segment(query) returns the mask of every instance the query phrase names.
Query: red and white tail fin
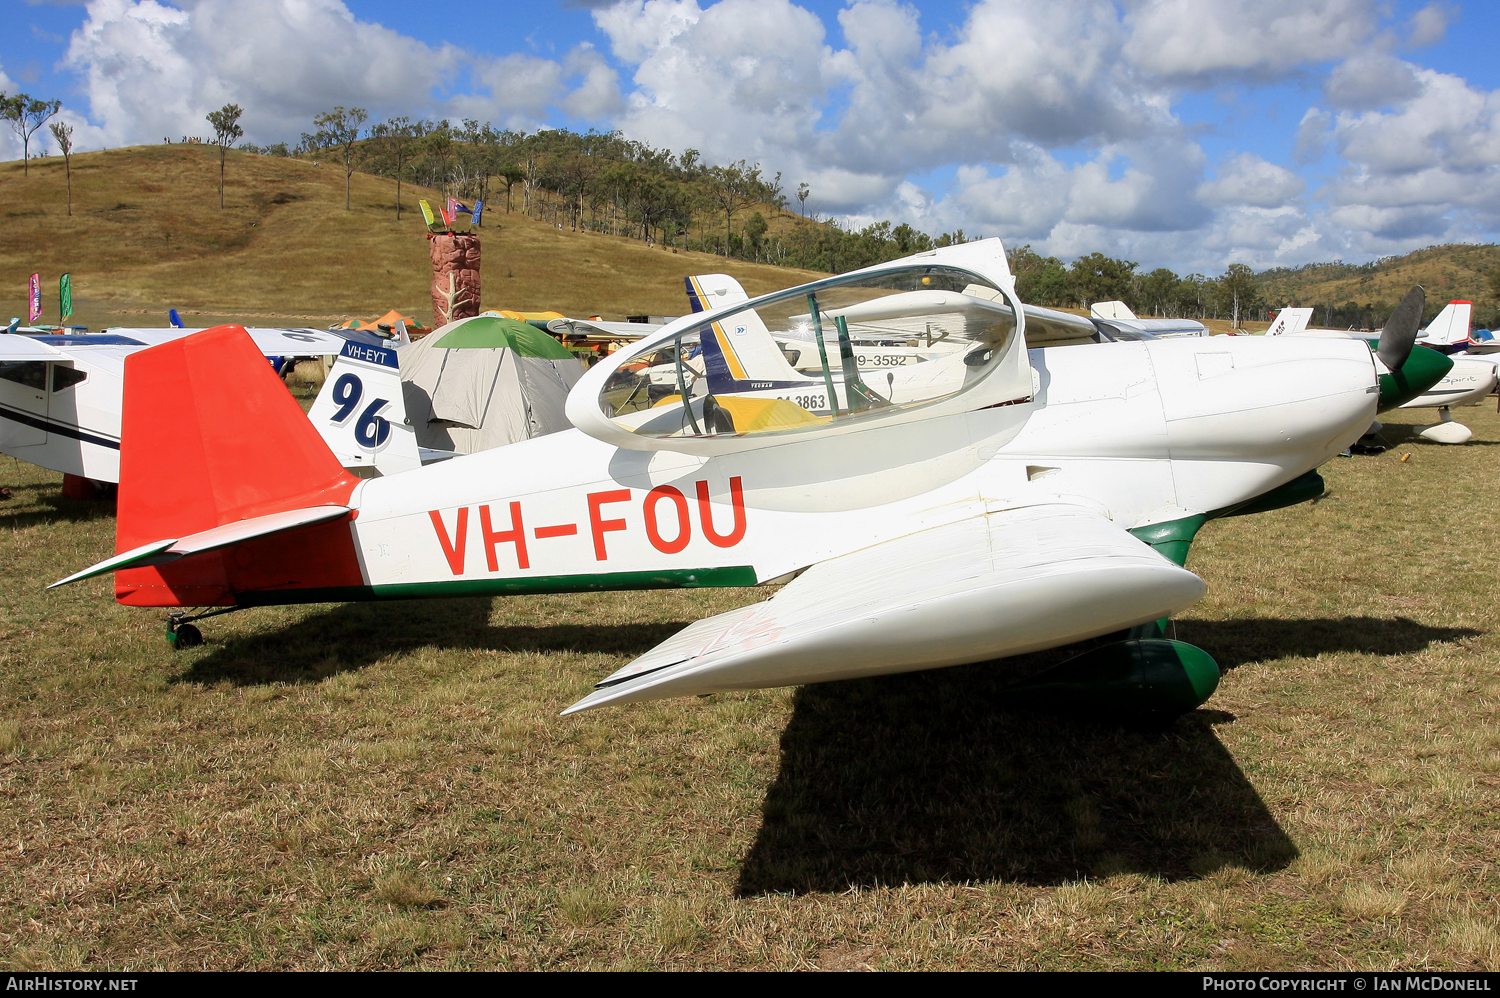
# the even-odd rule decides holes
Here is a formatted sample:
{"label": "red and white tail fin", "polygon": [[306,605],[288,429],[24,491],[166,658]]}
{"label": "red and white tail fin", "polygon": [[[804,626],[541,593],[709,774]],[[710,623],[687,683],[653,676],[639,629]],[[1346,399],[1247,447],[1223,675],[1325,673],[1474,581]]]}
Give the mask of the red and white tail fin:
{"label": "red and white tail fin", "polygon": [[1420,335],[1418,342],[1443,346],[1451,346],[1468,342],[1470,338],[1470,326],[1472,310],[1472,303],[1467,301],[1451,301],[1434,319]]}
{"label": "red and white tail fin", "polygon": [[195,555],[152,567],[121,568],[116,574],[116,599],[130,605],[167,606],[229,605],[246,590],[328,588],[361,585],[362,577],[346,514],[331,520],[323,516],[270,516],[317,507],[344,507],[358,482],[339,463],[245,331],[239,326],[221,326],[133,354],[125,362],[116,551],[126,553],[253,519],[261,525],[235,531],[240,537],[191,549]]}
{"label": "red and white tail fin", "polygon": [[1314,313],[1313,307],[1287,307],[1280,310],[1265,335],[1269,336],[1286,335],[1293,335],[1306,329]]}

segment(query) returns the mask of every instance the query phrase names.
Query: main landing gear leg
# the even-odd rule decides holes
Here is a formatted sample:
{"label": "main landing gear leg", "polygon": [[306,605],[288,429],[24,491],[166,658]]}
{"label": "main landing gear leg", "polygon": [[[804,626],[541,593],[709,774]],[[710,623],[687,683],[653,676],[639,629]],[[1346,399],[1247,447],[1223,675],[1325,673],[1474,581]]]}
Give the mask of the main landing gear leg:
{"label": "main landing gear leg", "polygon": [[203,643],[202,632],[191,622],[238,611],[245,607],[234,607],[223,607],[192,614],[182,611],[176,611],[168,614],[166,626],[166,636],[169,643],[177,650],[199,646]]}

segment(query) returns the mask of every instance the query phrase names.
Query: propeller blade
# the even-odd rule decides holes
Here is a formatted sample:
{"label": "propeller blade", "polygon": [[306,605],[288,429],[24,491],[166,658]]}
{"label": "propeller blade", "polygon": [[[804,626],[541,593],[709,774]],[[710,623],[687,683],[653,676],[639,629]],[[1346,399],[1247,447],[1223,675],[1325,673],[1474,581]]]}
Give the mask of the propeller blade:
{"label": "propeller blade", "polygon": [[1418,334],[1425,304],[1425,290],[1420,286],[1414,286],[1401,301],[1380,333],[1377,355],[1385,366],[1392,372],[1399,370],[1409,357]]}

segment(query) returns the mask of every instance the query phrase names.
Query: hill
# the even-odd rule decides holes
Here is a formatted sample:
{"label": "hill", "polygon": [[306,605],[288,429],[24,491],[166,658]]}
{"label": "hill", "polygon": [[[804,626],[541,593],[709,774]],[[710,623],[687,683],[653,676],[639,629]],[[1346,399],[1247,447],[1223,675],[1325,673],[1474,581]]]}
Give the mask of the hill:
{"label": "hill", "polygon": [[[0,320],[25,313],[26,281],[33,271],[43,275],[44,321],[57,321],[57,277],[72,272],[75,321],[96,329],[108,325],[164,325],[166,309],[176,306],[189,323],[299,324],[321,326],[348,317],[370,317],[393,307],[431,322],[427,290],[431,274],[417,198],[439,199],[436,190],[402,184],[403,218],[395,218],[395,181],[358,172],[353,177],[351,210],[344,211],[343,168],[323,161],[228,152],[224,209],[218,208],[218,151],[211,146],[174,144],[78,154],[72,158],[73,215],[67,216],[64,162],[58,155],[33,161],[25,177],[20,162],[0,163]],[[570,230],[503,210],[488,214],[483,229],[483,307],[528,310],[553,309],[575,315],[680,314],[687,309],[681,278],[692,273],[729,272],[754,295],[816,277],[813,272],[656,247],[626,237]]]}
{"label": "hill", "polygon": [[[1500,246],[1489,244],[1454,244],[1430,247],[1398,257],[1389,257],[1363,265],[1325,263],[1270,270],[1257,275],[1266,302],[1275,308],[1285,305],[1318,306],[1317,322],[1330,322],[1325,312],[1345,313],[1354,312],[1386,313],[1413,285],[1421,284],[1427,292],[1428,320],[1450,300],[1457,299],[1475,302],[1475,325],[1488,326],[1498,324],[1495,281],[1500,272]],[[1349,316],[1340,324],[1374,325]]]}

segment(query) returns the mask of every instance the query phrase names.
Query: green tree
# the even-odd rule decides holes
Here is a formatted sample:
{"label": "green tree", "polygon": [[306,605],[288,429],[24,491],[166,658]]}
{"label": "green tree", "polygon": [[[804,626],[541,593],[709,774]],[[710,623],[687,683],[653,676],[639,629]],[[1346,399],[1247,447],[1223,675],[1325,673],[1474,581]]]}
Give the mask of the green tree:
{"label": "green tree", "polygon": [[350,210],[350,186],[361,128],[368,117],[365,109],[355,107],[346,110],[341,104],[330,110],[317,115],[313,120],[321,146],[338,148],[341,152],[346,176],[346,210]]}
{"label": "green tree", "polygon": [[221,210],[224,205],[224,184],[225,160],[228,148],[244,135],[243,129],[239,126],[238,121],[244,110],[236,104],[227,104],[217,111],[211,112],[205,116],[215,132],[215,145],[219,148],[220,170],[219,194]]}
{"label": "green tree", "polygon": [[0,91],[0,119],[7,121],[23,143],[23,176],[29,175],[29,141],[37,130],[60,110],[61,102],[57,100],[47,101],[35,98],[23,93],[11,97]]}
{"label": "green tree", "polygon": [[408,117],[403,116],[382,122],[371,130],[371,136],[392,168],[396,181],[396,219],[400,220],[402,211],[401,188],[404,173],[416,149],[417,141],[416,128]]}
{"label": "green tree", "polygon": [[1102,301],[1124,300],[1129,304],[1133,296],[1133,276],[1137,263],[1108,257],[1096,251],[1073,261],[1070,272],[1070,278],[1076,300],[1085,308]]}
{"label": "green tree", "polygon": [[454,146],[452,131],[449,121],[445,119],[438,122],[427,131],[424,138],[424,147],[429,157],[437,161],[435,176],[436,183],[430,185],[438,188],[444,195],[448,195],[450,178],[448,161],[452,155]]}
{"label": "green tree", "polygon": [[744,159],[727,166],[715,167],[709,171],[708,195],[715,208],[724,215],[726,222],[724,256],[729,257],[732,239],[732,218],[750,204],[753,196],[751,192],[759,183],[759,167],[748,168]]}
{"label": "green tree", "polygon": [[1232,311],[1232,328],[1239,328],[1241,314],[1258,306],[1260,294],[1253,270],[1247,265],[1240,263],[1230,264],[1218,282],[1220,298],[1225,307]]}
{"label": "green tree", "polygon": [[1137,284],[1138,297],[1143,308],[1158,316],[1162,316],[1172,309],[1174,294],[1180,282],[1176,273],[1167,268],[1157,268],[1146,274],[1139,277]]}
{"label": "green tree", "polygon": [[70,157],[72,146],[73,127],[62,121],[55,121],[50,126],[50,130],[65,160],[65,168],[67,188],[67,215],[71,217],[71,170]]}
{"label": "green tree", "polygon": [[504,182],[506,195],[506,213],[510,213],[512,209],[512,190],[515,184],[520,183],[525,177],[525,171],[515,163],[508,163],[501,166],[495,173],[496,178]]}
{"label": "green tree", "polygon": [[744,224],[744,234],[750,249],[752,259],[759,260],[761,254],[764,238],[768,228],[768,223],[759,211],[754,211]]}
{"label": "green tree", "polygon": [[1211,282],[1204,275],[1195,273],[1181,278],[1173,290],[1173,299],[1174,309],[1178,315],[1201,319],[1207,316],[1206,308],[1209,298],[1209,287]]}
{"label": "green tree", "polygon": [[1034,251],[1028,243],[1007,252],[1010,270],[1016,281],[1016,292],[1022,301],[1040,305],[1053,306],[1066,304],[1072,300],[1067,269],[1058,258],[1051,256],[1044,257]]}

